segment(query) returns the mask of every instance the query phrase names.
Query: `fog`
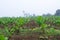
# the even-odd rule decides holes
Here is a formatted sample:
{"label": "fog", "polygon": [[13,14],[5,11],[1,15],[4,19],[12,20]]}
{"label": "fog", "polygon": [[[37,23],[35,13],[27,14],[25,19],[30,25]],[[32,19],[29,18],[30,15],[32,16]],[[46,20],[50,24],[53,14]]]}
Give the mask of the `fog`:
{"label": "fog", "polygon": [[49,13],[53,15],[56,11],[58,9],[60,9],[60,0],[0,0],[0,17],[7,17],[8,16],[9,17],[16,16],[14,17],[19,16],[24,16],[23,10],[24,12],[25,10],[25,14],[26,12],[28,15],[28,13],[32,15],[32,14],[39,15],[45,14]]}

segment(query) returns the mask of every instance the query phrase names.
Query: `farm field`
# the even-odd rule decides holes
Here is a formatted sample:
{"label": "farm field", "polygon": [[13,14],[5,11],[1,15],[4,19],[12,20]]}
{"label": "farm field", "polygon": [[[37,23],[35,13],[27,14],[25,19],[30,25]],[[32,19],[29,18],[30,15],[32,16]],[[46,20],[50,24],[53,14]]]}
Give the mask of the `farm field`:
{"label": "farm field", "polygon": [[1,17],[0,20],[0,40],[59,40],[60,38],[60,16],[33,16],[31,17]]}

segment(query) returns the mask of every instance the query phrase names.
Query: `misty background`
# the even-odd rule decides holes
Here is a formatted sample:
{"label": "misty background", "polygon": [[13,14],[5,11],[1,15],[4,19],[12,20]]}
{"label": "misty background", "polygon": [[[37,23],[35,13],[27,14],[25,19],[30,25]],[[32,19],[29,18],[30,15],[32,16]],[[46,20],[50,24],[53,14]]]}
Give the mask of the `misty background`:
{"label": "misty background", "polygon": [[48,14],[48,13],[52,15],[54,15],[55,14],[57,9],[60,9],[60,0],[0,0],[0,17],[8,17],[6,16],[10,17],[14,16],[15,17],[20,16],[24,16],[24,14],[28,14],[33,15],[33,14],[38,15]]}

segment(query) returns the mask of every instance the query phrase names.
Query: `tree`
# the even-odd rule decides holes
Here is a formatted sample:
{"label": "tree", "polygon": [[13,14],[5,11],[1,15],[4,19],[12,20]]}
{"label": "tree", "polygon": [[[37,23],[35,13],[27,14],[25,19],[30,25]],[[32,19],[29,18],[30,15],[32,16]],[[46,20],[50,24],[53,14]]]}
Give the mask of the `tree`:
{"label": "tree", "polygon": [[45,14],[42,15],[44,16],[51,16],[51,14],[49,13]]}
{"label": "tree", "polygon": [[60,9],[59,9],[57,10],[56,11],[55,16],[60,16]]}

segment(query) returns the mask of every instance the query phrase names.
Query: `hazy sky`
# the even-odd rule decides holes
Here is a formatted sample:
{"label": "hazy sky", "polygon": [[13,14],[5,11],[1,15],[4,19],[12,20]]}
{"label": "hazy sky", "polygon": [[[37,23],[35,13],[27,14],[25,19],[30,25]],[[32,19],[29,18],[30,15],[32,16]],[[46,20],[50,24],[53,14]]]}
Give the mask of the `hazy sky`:
{"label": "hazy sky", "polygon": [[48,13],[54,14],[57,9],[60,9],[60,0],[0,0],[0,17],[3,16],[23,16],[23,12],[22,12],[24,9],[25,13],[30,13],[31,14],[35,13],[36,15],[40,15]]}

